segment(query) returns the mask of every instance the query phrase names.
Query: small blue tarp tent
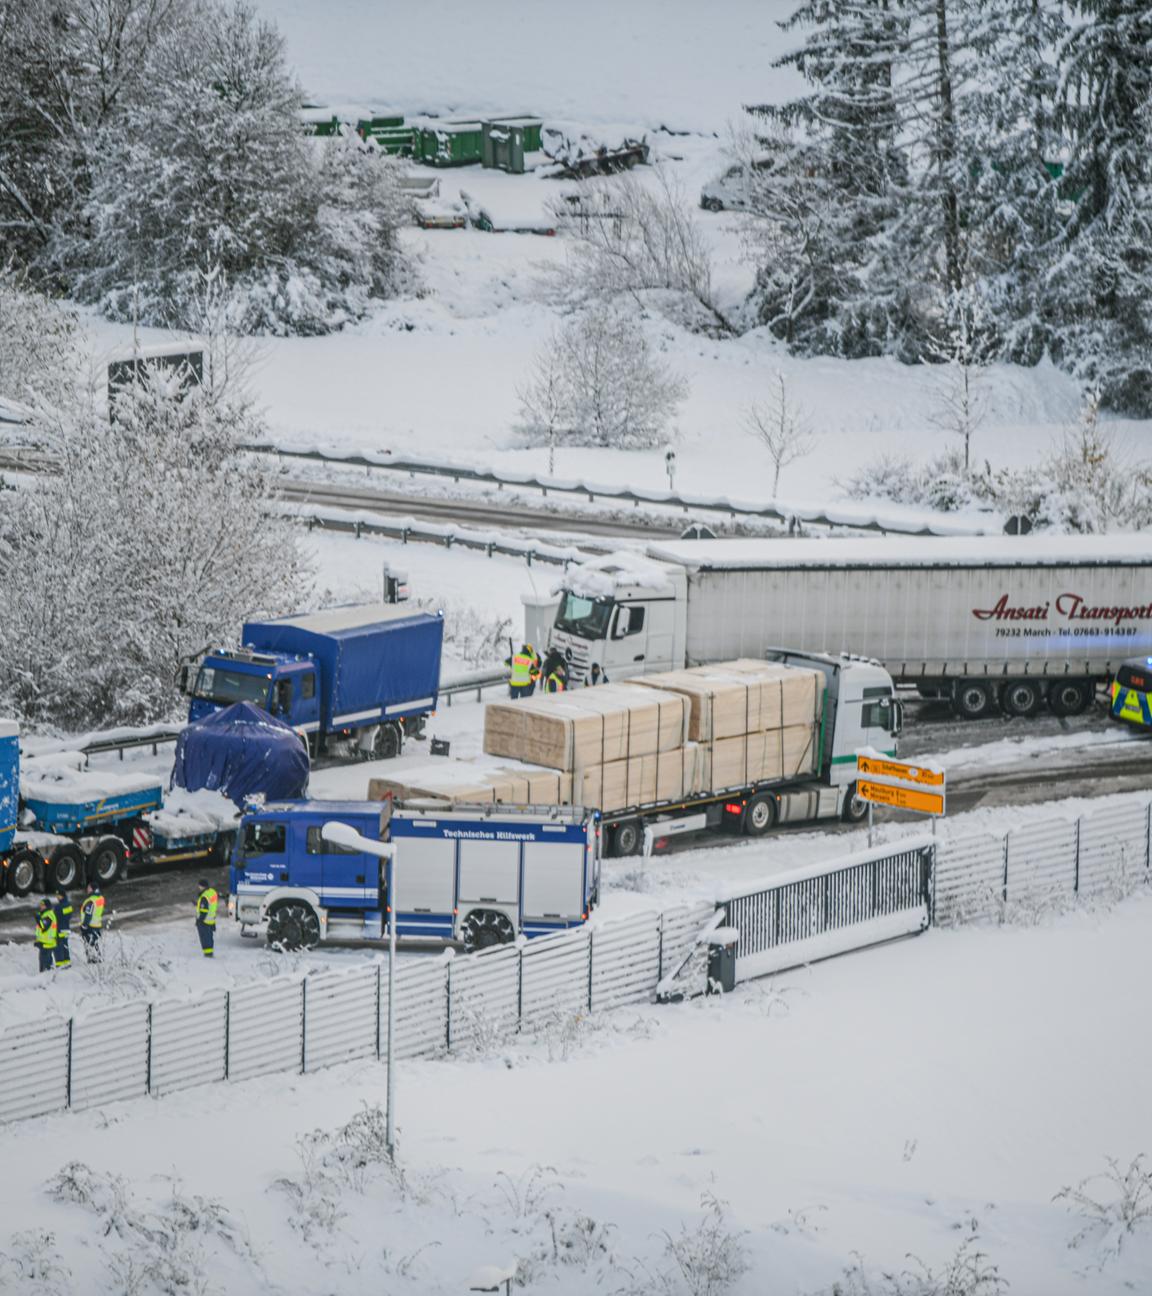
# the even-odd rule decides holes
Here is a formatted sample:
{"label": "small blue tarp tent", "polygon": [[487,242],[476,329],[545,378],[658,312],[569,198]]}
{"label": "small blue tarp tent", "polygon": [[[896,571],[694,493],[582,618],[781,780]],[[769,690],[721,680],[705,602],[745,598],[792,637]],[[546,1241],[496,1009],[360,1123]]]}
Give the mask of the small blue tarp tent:
{"label": "small blue tarp tent", "polygon": [[171,785],[194,791],[204,788],[221,791],[239,807],[247,796],[262,794],[268,800],[292,799],[306,796],[309,774],[309,756],[299,735],[286,724],[250,703],[240,702],[187,726],[178,737]]}

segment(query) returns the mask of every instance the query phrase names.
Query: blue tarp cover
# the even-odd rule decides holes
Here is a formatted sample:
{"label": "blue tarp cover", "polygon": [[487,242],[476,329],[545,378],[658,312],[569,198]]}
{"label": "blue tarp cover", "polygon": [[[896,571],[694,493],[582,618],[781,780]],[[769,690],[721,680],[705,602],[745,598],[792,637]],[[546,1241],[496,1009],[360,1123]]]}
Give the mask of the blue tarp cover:
{"label": "blue tarp cover", "polygon": [[306,795],[309,773],[309,757],[300,736],[282,721],[247,702],[239,702],[185,727],[177,740],[172,785],[194,791],[204,788],[220,791],[241,807],[246,796],[262,794],[269,800],[295,799]]}

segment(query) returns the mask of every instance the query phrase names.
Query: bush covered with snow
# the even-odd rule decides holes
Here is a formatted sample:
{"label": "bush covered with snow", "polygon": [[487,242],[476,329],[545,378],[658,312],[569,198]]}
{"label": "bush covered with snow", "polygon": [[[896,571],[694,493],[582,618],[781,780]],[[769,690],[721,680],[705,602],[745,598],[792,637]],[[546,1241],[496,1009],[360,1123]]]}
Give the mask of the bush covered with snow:
{"label": "bush covered with snow", "polygon": [[236,448],[254,433],[250,412],[204,388],[181,394],[178,382],[155,377],[120,394],[111,420],[90,401],[38,417],[33,429],[59,458],[60,472],[43,477],[0,514],[0,657],[0,706],[34,723],[72,728],[148,722],[172,714],[178,701],[173,678],[182,658],[236,633],[240,616],[249,611],[281,612],[293,606],[307,587],[308,571],[292,529],[264,513],[269,484],[263,468]]}

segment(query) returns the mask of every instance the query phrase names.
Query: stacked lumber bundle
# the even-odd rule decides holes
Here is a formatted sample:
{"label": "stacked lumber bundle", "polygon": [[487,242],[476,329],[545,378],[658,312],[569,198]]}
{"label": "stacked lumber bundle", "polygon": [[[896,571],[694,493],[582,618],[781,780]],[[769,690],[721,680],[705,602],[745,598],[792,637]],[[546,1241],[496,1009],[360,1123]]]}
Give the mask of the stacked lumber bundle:
{"label": "stacked lumber bundle", "polygon": [[579,689],[560,694],[489,704],[486,709],[484,751],[493,756],[505,756],[550,767],[571,777],[574,803],[610,812],[649,802],[680,800],[697,792],[700,764],[697,745],[689,741],[689,700],[681,694],[641,686],[635,682]]}
{"label": "stacked lumber bundle", "polygon": [[699,745],[698,790],[710,792],[814,774],[819,768],[819,741],[825,679],[819,671],[752,659],[740,660],[641,677],[636,684],[682,695],[689,701],[689,740]]}
{"label": "stacked lumber bundle", "polygon": [[368,799],[427,800],[442,801],[449,805],[468,804],[557,805],[572,804],[572,775],[546,768],[523,765],[495,766],[459,761],[439,761],[390,777],[369,779]]}

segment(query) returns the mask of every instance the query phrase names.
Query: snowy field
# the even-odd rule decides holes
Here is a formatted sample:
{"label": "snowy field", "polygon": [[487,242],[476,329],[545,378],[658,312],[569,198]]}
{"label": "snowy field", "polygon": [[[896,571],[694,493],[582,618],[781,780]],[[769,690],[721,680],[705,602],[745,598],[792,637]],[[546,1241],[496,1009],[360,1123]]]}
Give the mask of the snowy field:
{"label": "snowy field", "polygon": [[[1130,989],[1152,978],[1152,901],[1139,897],[1108,911],[1079,912],[1040,927],[943,931],[745,986],[728,999],[620,1011],[516,1042],[493,1041],[472,1059],[402,1064],[397,1076],[401,1171],[377,1162],[376,1125],[362,1113],[383,1100],[384,1069],[366,1062],[307,1077],[281,1076],[39,1120],[5,1130],[0,1284],[30,1292],[20,1273],[50,1274],[52,1291],[80,1295],[141,1290],[146,1273],[178,1290],[285,1293],[463,1293],[485,1272],[519,1272],[525,1290],[582,1296],[586,1293],[829,1293],[846,1268],[857,1271],[838,1291],[888,1293],[877,1272],[928,1269],[938,1278],[959,1247],[984,1254],[1017,1296],[1146,1292],[1152,1284],[1152,1238],[1144,1227],[1122,1240],[1093,1228],[1073,1247],[1087,1221],[1054,1195],[1105,1169],[1105,1155],[1126,1167],[1152,1136],[1146,1091],[1152,1039],[1135,1027]],[[745,1270],[730,1288],[690,1287],[677,1264],[709,1254]],[[361,1115],[344,1140],[329,1136]],[[964,1291],[925,1285],[900,1291]]]}

